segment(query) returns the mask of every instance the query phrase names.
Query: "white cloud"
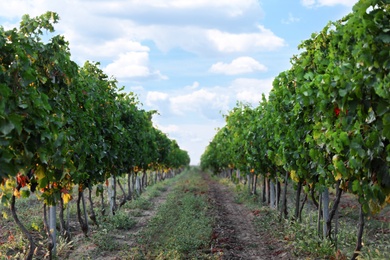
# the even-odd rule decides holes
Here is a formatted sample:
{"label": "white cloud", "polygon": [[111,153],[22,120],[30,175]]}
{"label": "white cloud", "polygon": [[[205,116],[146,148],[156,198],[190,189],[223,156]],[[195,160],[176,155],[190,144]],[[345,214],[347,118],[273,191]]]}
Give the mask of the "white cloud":
{"label": "white cloud", "polygon": [[133,11],[143,12],[146,10],[152,10],[157,9],[161,11],[167,10],[172,11],[178,10],[182,12],[188,10],[193,11],[201,9],[212,10],[217,11],[221,11],[233,17],[243,15],[244,12],[254,6],[258,5],[257,0],[216,0],[212,1],[206,0],[151,0],[145,1],[137,0],[129,1],[108,1],[106,2],[102,1],[97,3],[94,1],[97,9],[101,11],[116,12],[123,12],[124,10],[123,6],[127,12],[135,12]]}
{"label": "white cloud", "polygon": [[352,6],[358,2],[357,0],[301,0],[301,4],[304,6],[308,7],[321,6],[333,6],[337,5]]}
{"label": "white cloud", "polygon": [[124,54],[120,54],[118,58],[111,63],[107,65],[105,69],[104,69],[106,73],[115,77],[119,79],[142,78],[148,78],[167,79],[167,77],[163,75],[157,70],[152,70],[149,66],[149,57],[148,52],[128,52]]}
{"label": "white cloud", "polygon": [[261,64],[257,61],[254,59],[250,57],[240,57],[236,59],[235,59],[230,63],[226,63],[220,62],[213,64],[209,70],[210,72],[215,73],[230,75],[234,75],[254,72],[257,71],[266,71],[267,69],[265,65]]}
{"label": "white cloud", "polygon": [[254,33],[243,33],[235,34],[221,31],[213,29],[214,30],[208,30],[208,38],[218,51],[228,53],[234,52],[257,51],[266,51],[275,50],[286,45],[283,39],[277,36],[270,30],[259,24],[258,28],[260,32]]}
{"label": "white cloud", "polygon": [[234,107],[237,101],[241,101],[252,105],[257,106],[261,100],[263,93],[267,97],[272,87],[273,78],[266,79],[244,78],[239,78],[232,81],[228,86],[222,87],[217,86],[208,88],[199,88],[198,83],[193,84],[197,87],[192,89],[188,88],[184,88],[185,91],[178,92],[173,91],[167,92],[152,91],[148,92],[145,104],[153,109],[157,109],[162,114],[178,118],[185,117],[196,121],[200,118],[212,120],[220,119],[222,114]]}
{"label": "white cloud", "polygon": [[185,87],[181,90],[163,92],[157,91],[149,91],[146,96],[145,104],[151,109],[157,109],[161,115],[181,121],[186,120],[197,121],[206,119],[213,120],[221,118],[221,112],[226,112],[230,107],[230,103],[234,97],[234,93],[228,88],[215,87],[209,88],[199,88],[199,83],[195,81],[192,86]]}
{"label": "white cloud", "polygon": [[169,134],[167,135],[172,135],[170,134],[180,132],[179,126],[174,124],[172,124],[165,126],[157,124],[155,124],[157,128],[163,132]]}
{"label": "white cloud", "polygon": [[196,82],[180,91],[170,91],[166,92],[152,91],[148,93],[147,104],[154,108],[158,107],[158,111],[163,111],[164,117],[164,122],[160,122],[161,117],[157,116],[153,118],[154,123],[171,138],[177,140],[181,148],[188,151],[190,155],[192,164],[198,164],[201,155],[208,144],[216,133],[216,128],[224,125],[224,121],[221,114],[225,114],[234,107],[237,101],[249,103],[254,107],[258,105],[262,98],[262,92],[267,97],[272,87],[272,78],[267,79],[239,78],[232,81],[228,86],[222,87],[217,86],[208,88],[202,87]]}
{"label": "white cloud", "polygon": [[[252,26],[261,15],[261,8],[257,0],[217,0],[213,1],[203,0],[155,0],[147,1],[135,0],[125,1],[121,0],[109,1],[80,1],[72,0],[66,1],[20,0],[0,2],[0,17],[10,17],[19,19],[23,14],[28,13],[32,16],[38,15],[50,10],[58,12],[61,18],[60,22],[56,27],[66,38],[70,42],[72,54],[82,63],[86,60],[100,61],[108,57],[117,57],[120,53],[149,51],[140,42],[151,41],[162,51],[167,52],[175,48],[180,48],[187,51],[208,56],[217,52],[246,52],[275,50],[284,45],[284,40],[276,36],[269,30],[259,25],[257,30]],[[242,23],[246,23],[245,28],[253,28],[253,32],[239,33]],[[238,20],[237,16],[244,17]],[[104,39],[111,39],[105,42]],[[247,24],[250,19],[251,23]]]}
{"label": "white cloud", "polygon": [[132,91],[136,91],[139,92],[144,91],[144,87],[139,85],[137,86],[131,86],[128,88]]}
{"label": "white cloud", "polygon": [[145,104],[151,109],[157,110],[160,115],[163,116],[168,116],[171,114],[170,107],[169,93],[157,91],[148,91],[146,95],[146,99]]}
{"label": "white cloud", "polygon": [[193,92],[189,94],[179,95],[170,98],[171,106],[171,110],[173,114],[179,115],[183,115],[189,112],[194,112],[199,113],[205,117],[210,118],[214,118],[219,115],[219,111],[226,111],[229,107],[229,95],[225,94],[219,93],[214,89],[210,89],[212,90],[202,88]]}
{"label": "white cloud", "polygon": [[203,54],[211,49],[216,50],[213,48],[211,48],[211,44],[205,35],[206,34],[206,30],[199,27],[191,26],[174,26],[155,25],[151,26],[140,26],[136,28],[134,32],[139,39],[152,39],[160,50],[167,52],[175,48],[180,48],[187,51],[194,53]]}
{"label": "white cloud", "polygon": [[270,30],[261,25],[257,26],[257,30],[253,30],[253,32],[243,33],[234,33],[220,29],[209,29],[200,24],[195,26],[169,25],[161,25],[157,24],[151,25],[140,25],[130,21],[123,21],[124,30],[123,34],[130,38],[138,41],[151,40],[155,43],[158,49],[166,53],[173,49],[178,48],[186,51],[204,56],[217,55],[220,53],[247,53],[271,51],[277,50],[286,45],[284,39],[277,36]]}
{"label": "white cloud", "polygon": [[212,1],[206,0],[175,0],[166,2],[171,3],[173,8],[184,8],[189,9],[202,8],[221,9],[225,12],[230,16],[234,17],[238,16],[243,15],[244,11],[252,6],[257,4],[255,0],[228,0],[230,1],[222,0],[216,0]]}
{"label": "white cloud", "polygon": [[0,16],[2,17],[6,17],[11,19],[15,18],[20,19],[22,15],[27,14],[31,15],[29,16],[34,16],[39,15],[46,11],[51,9],[46,9],[42,7],[47,6],[52,6],[51,4],[47,4],[44,0],[30,1],[16,0],[12,0],[14,1],[1,1],[0,4]]}
{"label": "white cloud", "polygon": [[189,153],[191,160],[191,165],[198,165],[200,162],[200,158],[204,151],[206,147],[212,139],[216,133],[216,128],[224,126],[224,121],[222,118],[218,121],[212,120],[207,121],[207,123],[199,124],[187,124],[173,125],[169,124],[166,126],[160,123],[158,118],[154,118],[154,122],[160,130],[168,134],[169,137],[174,139],[178,141],[180,148],[185,150]]}
{"label": "white cloud", "polygon": [[240,8],[246,8],[252,4],[257,2],[256,1],[250,0],[232,0],[228,1],[224,0],[216,0],[212,1],[206,0],[174,0],[168,1],[164,0],[161,0],[156,2],[166,3],[168,7],[175,7],[191,9],[201,6],[202,7],[206,6],[207,7],[219,7]]}
{"label": "white cloud", "polygon": [[258,79],[244,78],[240,78],[233,81],[229,88],[235,95],[234,99],[240,101],[246,102],[252,104],[253,106],[257,106],[261,100],[263,93],[267,98],[272,86],[273,78],[267,79]]}
{"label": "white cloud", "polygon": [[309,7],[315,5],[316,1],[317,0],[301,0],[301,4],[304,6]]}
{"label": "white cloud", "polygon": [[146,104],[149,106],[153,106],[155,102],[162,101],[164,101],[168,99],[169,95],[166,93],[155,91],[149,91],[147,94],[146,100]]}
{"label": "white cloud", "polygon": [[196,81],[191,85],[183,87],[188,90],[194,90],[200,87],[198,86],[200,85],[199,82]]}
{"label": "white cloud", "polygon": [[296,17],[295,18],[291,12],[290,14],[289,12],[288,17],[287,19],[283,19],[282,22],[284,24],[288,24],[295,23],[300,21],[300,18]]}
{"label": "white cloud", "polygon": [[84,53],[84,55],[97,57],[100,58],[110,58],[119,56],[122,53],[147,53],[150,51],[149,47],[141,45],[141,43],[124,38],[118,38],[113,40],[104,42],[100,44],[93,47],[85,45],[79,46],[79,51]]}

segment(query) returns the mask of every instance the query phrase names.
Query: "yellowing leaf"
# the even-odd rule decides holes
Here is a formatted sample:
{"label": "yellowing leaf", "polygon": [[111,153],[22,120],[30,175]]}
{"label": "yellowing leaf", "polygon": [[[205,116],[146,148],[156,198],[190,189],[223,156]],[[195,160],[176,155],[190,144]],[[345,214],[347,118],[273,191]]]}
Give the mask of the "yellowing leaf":
{"label": "yellowing leaf", "polygon": [[32,223],[31,226],[34,230],[39,231],[40,230],[39,225],[35,224],[37,223]]}
{"label": "yellowing leaf", "polygon": [[291,179],[295,182],[298,183],[299,181],[299,179],[298,175],[297,175],[295,170],[291,170],[290,175]]}
{"label": "yellowing leaf", "polygon": [[67,204],[72,198],[72,196],[68,193],[66,194],[62,194],[62,198],[64,202],[64,204]]}
{"label": "yellowing leaf", "polygon": [[377,201],[371,200],[369,202],[369,207],[371,211],[374,215],[380,212],[382,208],[380,204]]}
{"label": "yellowing leaf", "polygon": [[334,176],[336,181],[340,180],[341,178],[342,180],[342,176],[340,172],[338,171],[336,171],[336,175]]}
{"label": "yellowing leaf", "polygon": [[45,170],[43,166],[39,165],[35,171],[35,175],[37,179],[43,179],[45,176]]}
{"label": "yellowing leaf", "polygon": [[21,197],[20,192],[18,189],[14,189],[14,191],[13,195],[18,198],[20,198]]}
{"label": "yellowing leaf", "polygon": [[14,179],[7,179],[6,182],[5,188],[7,189],[11,189],[15,187],[16,185],[16,183]]}

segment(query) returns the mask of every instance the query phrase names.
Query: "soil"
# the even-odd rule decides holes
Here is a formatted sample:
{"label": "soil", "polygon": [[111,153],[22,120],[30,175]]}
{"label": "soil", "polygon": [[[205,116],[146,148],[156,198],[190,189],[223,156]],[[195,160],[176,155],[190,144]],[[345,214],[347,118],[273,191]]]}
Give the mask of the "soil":
{"label": "soil", "polygon": [[[222,259],[243,259],[247,260],[256,259],[293,259],[290,254],[286,245],[275,239],[269,234],[256,231],[252,221],[257,217],[256,211],[252,211],[245,206],[234,201],[234,194],[228,187],[210,178],[209,174],[203,174],[203,178],[205,178],[209,185],[208,197],[212,207],[211,214],[213,214],[216,220],[216,225],[213,229],[210,245],[210,255]],[[151,218],[156,214],[159,205],[165,202],[170,189],[168,189],[157,197],[152,199],[152,206],[150,209],[141,211],[141,215],[136,217],[137,224],[129,230],[117,232],[114,238],[119,243],[123,244],[123,248],[127,248],[140,247],[137,243],[137,236],[148,223]],[[96,249],[96,245],[92,243],[86,243],[81,233],[79,237],[73,237],[74,244],[81,245],[73,250],[67,259],[87,259],[87,257],[93,255],[92,250]],[[94,259],[107,260],[125,259],[122,252],[115,251],[109,252],[104,252],[98,256],[95,255]],[[77,243],[78,239],[84,241],[81,243]]]}
{"label": "soil", "polygon": [[[170,190],[169,186],[166,191],[161,192],[159,196],[154,198],[150,200],[152,206],[146,210],[140,210],[138,214],[134,215],[136,222],[135,226],[128,230],[116,230],[115,232],[116,234],[110,238],[116,241],[114,242],[121,244],[126,250],[135,246],[138,246],[136,240],[137,240],[137,236],[147,225],[149,221],[157,212],[159,206],[165,202]],[[85,243],[84,235],[81,233],[72,239],[74,244],[82,245],[74,249],[67,259],[89,259],[88,256],[93,255],[92,252],[96,247],[96,245],[92,243]],[[114,250],[110,252],[105,252],[98,256],[95,256],[94,259],[99,260],[119,260],[123,259],[123,252]],[[83,240],[83,242],[77,244],[77,240]]]}
{"label": "soil", "polygon": [[[213,229],[211,240],[210,254],[216,256],[220,255],[222,259],[292,259],[284,245],[280,242],[275,240],[268,234],[256,232],[253,224],[253,220],[256,216],[256,212],[251,211],[245,206],[234,201],[234,194],[229,188],[218,182],[211,179],[208,174],[203,174],[209,185],[208,197],[213,209],[211,211],[215,217],[217,225]],[[139,246],[136,241],[138,235],[156,213],[159,205],[164,203],[169,192],[169,189],[157,197],[152,199],[152,207],[147,210],[142,210],[140,215],[135,216],[137,223],[131,230],[122,231],[118,231],[114,237],[117,242],[123,244],[123,248],[131,248],[135,246]],[[81,233],[73,238],[74,244],[80,245],[71,252],[67,259],[82,259],[94,254],[91,252],[96,249],[96,245],[87,242]],[[105,252],[94,259],[109,259],[114,260],[119,259],[123,259],[121,253],[115,250],[111,252]]]}
{"label": "soil", "polygon": [[208,175],[204,175],[208,180],[210,187],[210,199],[214,207],[214,213],[216,217],[217,226],[214,228],[212,238],[212,252],[222,252],[223,259],[244,259],[248,260],[255,259],[293,259],[290,255],[287,248],[283,243],[276,240],[269,234],[257,232],[253,224],[253,221],[257,214],[253,211],[249,210],[246,206],[234,202],[234,194],[229,188],[215,181],[211,180]]}
{"label": "soil", "polygon": [[[207,195],[211,206],[210,213],[216,220],[210,240],[210,248],[206,250],[212,259],[243,259],[247,260],[258,259],[297,259],[292,256],[292,251],[286,243],[286,241],[276,239],[270,231],[262,231],[255,227],[254,222],[261,220],[261,215],[258,211],[250,209],[244,205],[237,202],[233,191],[228,187],[211,178],[209,174],[202,174],[209,187]],[[109,239],[123,249],[109,251],[98,250],[97,245],[93,243],[92,239],[85,238],[79,229],[79,225],[75,220],[70,223],[71,231],[73,235],[72,242],[73,248],[61,256],[61,259],[92,259],[108,259],[112,260],[121,259],[130,259],[126,253],[130,250],[142,247],[137,241],[138,236],[157,212],[159,205],[165,203],[167,197],[172,188],[168,186],[168,189],[160,193],[159,196],[151,199],[151,205],[147,210],[135,209],[132,215],[136,220],[136,224],[129,230],[115,230],[115,234],[110,234]],[[340,206],[340,217],[347,217],[345,211],[353,211],[357,206],[356,200],[352,195],[344,194]],[[379,215],[372,217],[381,221],[387,225],[381,228],[380,232],[390,233],[390,228],[385,228],[390,221],[390,207]],[[6,243],[13,237],[4,226],[0,226],[0,244]],[[91,226],[90,237],[100,229],[95,226]],[[44,253],[38,253],[39,259],[43,258]],[[43,241],[41,237],[35,241]],[[294,194],[289,194],[292,198]]]}

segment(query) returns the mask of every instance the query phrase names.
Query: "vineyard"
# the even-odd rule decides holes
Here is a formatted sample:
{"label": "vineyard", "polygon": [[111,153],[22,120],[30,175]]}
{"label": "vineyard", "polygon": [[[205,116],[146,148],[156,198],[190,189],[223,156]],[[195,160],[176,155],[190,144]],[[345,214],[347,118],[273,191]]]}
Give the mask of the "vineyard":
{"label": "vineyard", "polygon": [[390,259],[390,170],[390,0],[361,0],[353,8],[352,12],[340,20],[328,23],[322,30],[300,44],[300,53],[291,58],[291,68],[274,77],[272,92],[255,107],[240,102],[224,116],[226,123],[216,134],[202,155],[200,167],[189,167],[190,157],[177,143],[153,125],[152,117],[159,112],[143,110],[135,93],[126,93],[116,80],[103,72],[98,62],[87,61],[81,66],[71,59],[69,44],[63,36],[55,34],[54,25],[60,20],[57,13],[49,12],[37,17],[23,16],[19,28],[8,30],[0,27],[0,258],[5,259],[246,259],[293,259],[297,258],[356,259]]}
{"label": "vineyard", "polygon": [[[5,30],[0,26],[0,196],[2,204],[10,209],[2,212],[4,218],[12,217],[29,242],[25,254],[26,259],[32,259],[36,248],[33,236],[18,216],[18,202],[33,197],[43,206],[42,219],[48,239],[46,247],[50,256],[55,255],[56,245],[56,224],[60,225],[60,235],[69,241],[70,237],[68,222],[64,216],[68,204],[72,199],[77,201],[77,217],[82,231],[87,237],[89,230],[88,220],[98,225],[92,198],[92,191],[101,199],[103,208],[106,194],[103,190],[108,189],[109,209],[107,215],[114,215],[120,206],[139,195],[147,185],[175,175],[190,163],[188,153],[180,148],[176,141],[169,139],[166,134],[153,127],[151,120],[156,111],[143,111],[134,93],[126,94],[116,86],[116,80],[105,75],[97,63],[86,62],[82,67],[71,60],[68,42],[60,34],[44,41],[50,33],[54,33],[54,24],[60,19],[56,13],[48,12],[34,19],[27,15],[23,16],[19,29]],[[87,190],[90,209],[88,217],[84,194]],[[117,185],[124,194],[118,206]],[[120,183],[126,175],[127,187]]]}
{"label": "vineyard", "polygon": [[[273,81],[273,88],[266,100],[265,96],[257,107],[253,108],[248,105],[240,103],[225,116],[226,125],[219,130],[202,155],[201,166],[227,177],[236,182],[245,178],[250,192],[256,194],[257,181],[262,183],[262,199],[272,208],[279,210],[279,219],[288,218],[298,222],[302,220],[302,210],[309,196],[318,213],[317,222],[317,234],[312,234],[337,250],[339,218],[339,207],[345,196],[353,195],[358,204],[358,228],[356,232],[356,246],[351,254],[353,259],[359,258],[364,242],[364,229],[367,218],[379,213],[390,203],[390,174],[389,170],[390,154],[390,26],[390,1],[367,0],[358,2],[353,8],[353,12],[338,21],[330,22],[318,33],[313,33],[310,39],[303,41],[299,47],[301,52],[291,59],[291,68],[279,74]],[[292,213],[287,202],[287,187],[292,184],[295,191],[295,203]],[[384,259],[389,257],[388,243],[382,250],[386,253]]]}

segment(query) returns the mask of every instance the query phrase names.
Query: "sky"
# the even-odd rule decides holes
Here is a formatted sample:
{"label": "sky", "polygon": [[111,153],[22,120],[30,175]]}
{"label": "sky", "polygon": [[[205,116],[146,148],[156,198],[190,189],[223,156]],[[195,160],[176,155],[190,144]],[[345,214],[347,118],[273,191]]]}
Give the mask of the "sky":
{"label": "sky", "polygon": [[330,21],[335,21],[350,13],[357,0],[179,0],[64,0],[60,1],[46,0],[9,0],[0,2],[0,24],[7,30],[18,26],[23,14],[28,14],[34,17],[49,11],[57,12],[60,17],[59,23],[55,25],[56,34],[64,35],[66,40],[70,43],[71,58],[81,66],[87,61],[101,62],[101,67],[106,74],[117,79],[119,87],[124,86],[124,91],[137,94],[144,110],[159,110],[159,115],[154,115],[153,122],[156,127],[178,142],[179,146],[190,154],[192,166],[199,164],[201,155],[220,127],[225,124],[223,116],[240,101],[256,107],[261,99],[263,92],[266,97],[272,88],[272,82],[275,76],[290,68],[290,58],[299,53],[298,45],[310,37],[312,33],[319,32]]}

